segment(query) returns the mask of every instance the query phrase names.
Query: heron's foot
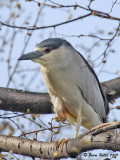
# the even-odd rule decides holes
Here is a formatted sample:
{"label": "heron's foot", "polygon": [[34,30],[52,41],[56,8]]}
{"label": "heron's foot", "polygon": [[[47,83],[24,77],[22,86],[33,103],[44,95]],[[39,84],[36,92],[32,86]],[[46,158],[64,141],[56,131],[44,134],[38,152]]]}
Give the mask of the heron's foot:
{"label": "heron's foot", "polygon": [[57,111],[56,113],[59,120],[60,119],[61,122],[64,123],[66,119],[64,112],[64,110],[61,112]]}
{"label": "heron's foot", "polygon": [[107,123],[103,123],[91,129],[91,131],[94,131],[101,128],[112,124],[113,123],[117,123],[115,122],[111,122]]}
{"label": "heron's foot", "polygon": [[80,136],[81,134],[76,135],[76,132],[74,138],[76,138]]}
{"label": "heron's foot", "polygon": [[59,148],[60,144],[61,146],[61,152],[63,152],[63,147],[66,142],[70,140],[71,140],[71,138],[67,138],[67,139],[64,138],[62,139],[56,144],[56,148]]}
{"label": "heron's foot", "polygon": [[57,117],[51,118],[53,119],[57,122],[60,122],[65,123],[65,120],[67,119],[60,119],[60,118],[56,116]]}
{"label": "heron's foot", "polygon": [[76,138],[80,136],[82,134],[78,134],[78,136]]}
{"label": "heron's foot", "polygon": [[52,118],[53,119],[57,122],[60,122],[60,120],[57,116]]}

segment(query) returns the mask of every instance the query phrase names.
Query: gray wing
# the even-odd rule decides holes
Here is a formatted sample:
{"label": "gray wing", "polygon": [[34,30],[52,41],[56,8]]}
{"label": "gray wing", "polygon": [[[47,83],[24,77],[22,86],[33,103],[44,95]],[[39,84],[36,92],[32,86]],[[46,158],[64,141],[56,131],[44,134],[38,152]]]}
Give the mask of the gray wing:
{"label": "gray wing", "polygon": [[90,104],[93,108],[98,114],[103,122],[106,122],[107,115],[109,112],[109,106],[105,96],[103,92],[99,81],[93,69],[92,68],[82,55],[78,52],[77,52],[81,58],[81,69],[80,74],[82,77],[80,81],[80,88],[81,88],[84,99],[86,100],[88,104]]}

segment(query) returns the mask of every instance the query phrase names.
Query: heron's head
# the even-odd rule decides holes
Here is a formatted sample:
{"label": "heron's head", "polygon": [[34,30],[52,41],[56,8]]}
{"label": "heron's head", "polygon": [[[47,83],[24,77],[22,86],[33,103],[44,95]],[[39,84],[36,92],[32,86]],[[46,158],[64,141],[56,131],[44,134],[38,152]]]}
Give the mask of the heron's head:
{"label": "heron's head", "polygon": [[68,46],[68,48],[72,47],[70,43],[63,39],[57,38],[49,38],[51,39],[47,39],[37,44],[33,52],[31,52],[20,57],[18,60],[31,60],[33,61],[41,64],[44,65],[49,64],[54,62],[52,61],[60,60],[61,55],[62,56],[64,56],[65,53],[64,53],[67,48]]}

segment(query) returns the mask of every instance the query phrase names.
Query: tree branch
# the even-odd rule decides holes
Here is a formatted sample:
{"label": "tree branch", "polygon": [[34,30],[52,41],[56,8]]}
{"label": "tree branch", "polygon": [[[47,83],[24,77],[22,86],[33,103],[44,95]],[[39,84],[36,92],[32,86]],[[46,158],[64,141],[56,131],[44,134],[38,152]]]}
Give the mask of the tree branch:
{"label": "tree branch", "polygon": [[[6,26],[12,28],[17,28],[27,30],[34,30],[43,29],[50,28],[54,27],[52,28],[59,26],[73,22],[84,18],[88,17],[92,15],[102,18],[113,20],[120,21],[120,18],[112,16],[111,16],[107,13],[95,10],[89,9],[89,13],[86,14],[82,16],[79,16],[73,19],[65,21],[51,25],[38,27],[30,26],[32,27],[18,26],[12,25],[5,23],[1,21],[0,22],[1,25]],[[86,10],[88,10],[87,8]]]}
{"label": "tree branch", "polygon": [[48,94],[49,93],[40,93],[30,92],[19,90],[14,89],[0,88],[0,109],[8,111],[12,111],[28,113],[27,112],[29,108],[30,113],[36,113],[47,114],[52,113],[52,104],[50,102],[50,98]]}
{"label": "tree branch", "polygon": [[56,24],[50,25],[46,26],[48,25],[44,26],[38,27],[24,27],[12,25],[5,23],[1,21],[0,20],[0,24],[11,28],[16,28],[28,30],[34,30],[43,29],[55,27],[60,26],[64,24],[65,24],[76,21],[77,20],[85,18],[91,15],[91,13],[89,13],[82,16],[79,16],[79,17],[69,20],[61,22]]}
{"label": "tree branch", "polygon": [[[1,110],[12,111],[28,113],[27,112],[29,108],[30,113],[34,113],[47,114],[53,113],[52,106],[51,101],[50,103],[50,98],[48,94],[49,93],[38,93],[25,91],[12,89],[2,88],[0,88],[0,108]],[[106,96],[108,101],[110,102],[115,100],[116,99],[120,97],[120,77],[114,79],[104,82],[101,84],[104,92]]]}
{"label": "tree branch", "polygon": [[[47,158],[63,158],[72,157],[74,158],[83,152],[95,149],[104,149],[116,151],[120,151],[120,134],[117,134],[117,130],[115,130],[116,128],[120,128],[120,122],[113,122],[106,126],[92,131],[93,130],[88,131],[77,138],[75,139],[69,140],[63,147],[63,152],[61,152],[61,145],[57,150],[56,145],[57,142],[38,142],[40,141],[26,139],[14,137],[5,136],[1,135],[0,138],[0,150],[3,151],[10,152],[23,155],[34,157]],[[114,132],[113,131],[114,128]]]}
{"label": "tree branch", "polygon": [[108,102],[109,102],[113,101],[120,97],[120,77],[114,79],[101,83],[103,91],[107,98]]}

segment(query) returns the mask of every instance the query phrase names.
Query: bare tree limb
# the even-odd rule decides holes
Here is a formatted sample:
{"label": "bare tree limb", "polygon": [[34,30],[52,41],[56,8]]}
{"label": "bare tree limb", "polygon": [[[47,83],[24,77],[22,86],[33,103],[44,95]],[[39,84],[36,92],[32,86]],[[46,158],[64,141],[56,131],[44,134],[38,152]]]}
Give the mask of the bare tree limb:
{"label": "bare tree limb", "polygon": [[[108,125],[93,131],[91,130],[78,137],[79,138],[69,140],[64,146],[63,148],[63,152],[61,152],[61,148],[60,146],[57,150],[56,145],[57,142],[38,142],[40,141],[26,139],[14,137],[4,136],[1,135],[0,138],[0,150],[19,154],[33,157],[48,158],[61,158],[74,157],[74,158],[83,152],[95,149],[104,149],[116,151],[120,151],[120,134],[117,134],[117,130],[115,130],[116,128],[120,128],[120,122],[113,122]],[[114,132],[113,131],[114,128]]]}
{"label": "bare tree limb", "polygon": [[46,26],[48,25],[44,26],[38,27],[24,27],[18,26],[7,24],[1,21],[0,20],[0,24],[8,27],[15,28],[23,29],[28,30],[34,30],[43,29],[55,27],[65,24],[76,21],[77,20],[85,18],[91,15],[91,13],[87,13],[89,14],[86,14],[82,16],[80,16],[76,18],[69,20],[59,23],[51,25]]}
{"label": "bare tree limb", "polygon": [[[49,93],[39,93],[24,91],[13,89],[4,88],[0,88],[0,108],[1,110],[12,111],[22,112],[27,113],[27,112],[29,108],[30,113],[34,113],[47,114],[53,113],[52,106],[51,101],[50,103],[50,98],[48,94]],[[106,96],[108,101],[110,102],[115,100],[116,99],[120,97],[120,77],[118,77],[118,78],[107,81],[102,83],[102,87],[104,92]]]}
{"label": "bare tree limb", "polygon": [[0,22],[1,25],[6,26],[12,28],[17,28],[27,30],[32,30],[45,29],[50,28],[54,27],[52,28],[59,26],[69,23],[82,19],[88,17],[92,15],[102,18],[113,20],[120,21],[120,18],[111,16],[107,13],[95,10],[89,9],[89,12],[91,13],[88,13],[82,16],[79,16],[73,19],[65,21],[51,25],[38,27],[34,26],[36,27],[33,26],[29,27],[21,26],[17,26],[8,24],[1,21]]}
{"label": "bare tree limb", "polygon": [[22,112],[27,113],[28,108],[31,114],[32,113],[36,113],[47,114],[52,113],[52,104],[50,102],[50,98],[48,94],[46,93],[39,93],[23,91],[11,89],[4,88],[0,88],[0,109],[10,111]]}

